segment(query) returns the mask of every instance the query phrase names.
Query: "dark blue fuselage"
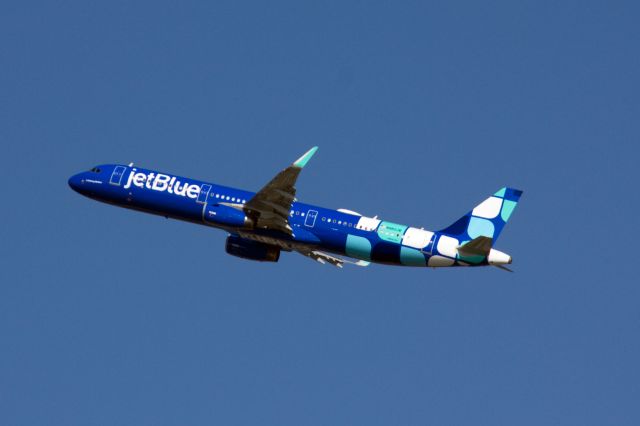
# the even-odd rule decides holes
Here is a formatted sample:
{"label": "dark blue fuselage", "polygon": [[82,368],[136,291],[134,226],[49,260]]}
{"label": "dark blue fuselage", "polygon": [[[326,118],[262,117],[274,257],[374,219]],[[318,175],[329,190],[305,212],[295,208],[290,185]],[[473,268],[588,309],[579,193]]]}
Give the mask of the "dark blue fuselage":
{"label": "dark blue fuselage", "polygon": [[[69,185],[76,191],[92,199],[127,208],[222,229],[233,235],[237,250],[247,250],[265,244],[288,251],[294,250],[315,258],[315,250],[336,253],[365,261],[408,266],[481,266],[492,262],[490,256],[461,255],[458,250],[461,245],[480,236],[496,239],[512,212],[522,192],[511,188],[503,188],[449,227],[439,232],[433,232],[365,216],[346,210],[333,210],[294,201],[288,213],[288,223],[291,229],[290,233],[252,226],[244,206],[255,194],[251,192],[132,166],[105,164],[75,175],[69,179]],[[243,246],[245,239],[249,245]]]}
{"label": "dark blue fuselage", "polygon": [[[131,166],[105,164],[96,167],[90,171],[80,173],[71,177],[68,182],[70,187],[83,195],[102,202],[166,217],[219,228],[232,233],[255,233],[272,238],[299,244],[307,244],[331,252],[346,255],[345,249],[347,234],[368,238],[375,235],[375,229],[358,229],[359,215],[324,208],[295,201],[292,205],[289,217],[289,223],[293,230],[293,236],[267,230],[253,229],[238,229],[206,221],[205,213],[208,206],[223,202],[233,204],[243,204],[253,197],[254,193],[220,185]],[[387,263],[399,263],[399,246],[381,241],[376,246],[376,261]],[[166,184],[155,184],[158,175],[171,178]],[[144,181],[134,179],[138,175],[147,177]],[[367,260],[374,260],[369,256],[358,256]]]}

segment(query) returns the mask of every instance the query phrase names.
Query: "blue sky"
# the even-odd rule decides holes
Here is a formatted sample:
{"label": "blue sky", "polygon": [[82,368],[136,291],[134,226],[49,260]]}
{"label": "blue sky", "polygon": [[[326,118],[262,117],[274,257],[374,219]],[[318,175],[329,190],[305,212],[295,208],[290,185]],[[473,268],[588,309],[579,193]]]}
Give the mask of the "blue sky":
{"label": "blue sky", "polygon": [[[635,425],[640,423],[640,298],[634,249],[638,235],[637,169],[640,102],[639,10],[636,2],[251,2],[68,2],[5,2],[0,14],[0,134],[4,199],[0,237],[0,423],[8,425],[340,424]],[[430,229],[443,228],[505,184],[526,191],[496,247],[514,256],[513,275],[492,268],[440,270],[372,266],[339,270],[287,253],[278,264],[251,263],[225,255],[223,232],[105,206],[81,197],[66,186],[67,176],[105,162],[129,163],[254,191],[314,144],[321,148],[298,180],[299,199],[328,207],[348,209]]]}

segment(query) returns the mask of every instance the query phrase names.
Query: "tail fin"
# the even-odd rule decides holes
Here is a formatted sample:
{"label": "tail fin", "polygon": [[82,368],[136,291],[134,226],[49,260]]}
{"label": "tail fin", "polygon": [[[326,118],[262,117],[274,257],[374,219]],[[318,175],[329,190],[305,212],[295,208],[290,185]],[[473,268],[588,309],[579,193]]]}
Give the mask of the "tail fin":
{"label": "tail fin", "polygon": [[509,219],[515,208],[522,193],[521,190],[505,187],[496,192],[493,196],[489,197],[464,216],[448,227],[438,232],[455,238],[459,241],[469,241],[481,236],[492,238],[494,244],[497,240],[504,226]]}

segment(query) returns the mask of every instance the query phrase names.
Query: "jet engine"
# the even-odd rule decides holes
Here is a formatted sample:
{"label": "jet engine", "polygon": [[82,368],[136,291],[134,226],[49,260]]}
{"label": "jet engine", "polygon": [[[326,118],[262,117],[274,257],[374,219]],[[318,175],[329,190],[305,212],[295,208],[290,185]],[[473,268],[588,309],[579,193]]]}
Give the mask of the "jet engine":
{"label": "jet engine", "polygon": [[251,240],[242,238],[235,236],[229,236],[226,240],[226,252],[231,255],[251,260],[267,262],[277,262],[280,255],[280,247],[258,242]]}

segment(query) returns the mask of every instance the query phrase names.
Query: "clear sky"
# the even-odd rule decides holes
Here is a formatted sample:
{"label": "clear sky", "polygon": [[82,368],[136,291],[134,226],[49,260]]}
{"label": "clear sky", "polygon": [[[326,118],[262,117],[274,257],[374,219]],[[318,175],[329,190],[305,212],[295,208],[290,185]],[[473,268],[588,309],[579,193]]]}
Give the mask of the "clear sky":
{"label": "clear sky", "polygon": [[[638,278],[638,144],[640,125],[640,10],[637,2],[600,1],[404,2],[254,2],[8,1],[0,5],[0,127],[2,195],[0,247],[0,425],[426,425],[639,425],[640,419],[640,284]],[[225,255],[223,232],[119,209],[88,200],[67,188],[67,177],[101,163],[129,163],[254,191],[314,144],[321,148],[297,181],[300,200],[432,229],[445,227],[503,185],[521,188],[525,194],[496,246],[514,256],[513,275],[494,268],[434,270],[378,266],[338,269],[285,253],[278,264],[253,263]]]}

